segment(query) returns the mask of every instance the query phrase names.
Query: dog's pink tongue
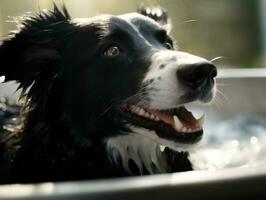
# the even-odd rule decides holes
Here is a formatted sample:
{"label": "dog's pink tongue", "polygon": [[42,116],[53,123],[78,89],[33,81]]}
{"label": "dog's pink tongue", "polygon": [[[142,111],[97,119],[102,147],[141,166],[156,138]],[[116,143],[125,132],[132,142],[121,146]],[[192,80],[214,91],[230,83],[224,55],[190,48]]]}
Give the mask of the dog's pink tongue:
{"label": "dog's pink tongue", "polygon": [[167,114],[159,111],[152,111],[154,110],[148,112],[156,116],[161,120],[166,123],[172,126],[173,127],[174,127],[174,123],[173,116]]}

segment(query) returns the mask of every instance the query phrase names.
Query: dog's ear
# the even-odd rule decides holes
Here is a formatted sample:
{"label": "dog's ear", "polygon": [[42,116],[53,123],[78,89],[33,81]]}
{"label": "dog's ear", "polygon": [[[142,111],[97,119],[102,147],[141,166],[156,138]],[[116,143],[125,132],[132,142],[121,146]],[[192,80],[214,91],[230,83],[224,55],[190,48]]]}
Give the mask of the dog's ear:
{"label": "dog's ear", "polygon": [[54,11],[44,11],[38,14],[27,16],[23,16],[22,20],[19,24],[19,30],[11,33],[9,35],[3,42],[0,48],[0,76],[5,76],[5,81],[15,80],[20,83],[20,87],[28,87],[40,79],[53,73],[57,70],[58,66],[57,62],[59,61],[67,33],[73,32],[73,25],[71,25],[69,15],[64,5],[61,10],[54,4]]}
{"label": "dog's ear", "polygon": [[140,5],[138,9],[138,12],[143,15],[151,18],[160,24],[164,26],[169,25],[169,21],[168,15],[166,10],[160,7],[147,7],[143,5]]}

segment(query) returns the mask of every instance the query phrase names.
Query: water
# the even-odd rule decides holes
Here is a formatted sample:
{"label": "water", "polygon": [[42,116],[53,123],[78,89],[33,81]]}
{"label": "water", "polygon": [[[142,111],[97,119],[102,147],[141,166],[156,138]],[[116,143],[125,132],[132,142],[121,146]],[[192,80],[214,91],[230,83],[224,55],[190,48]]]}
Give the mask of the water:
{"label": "water", "polygon": [[266,166],[266,117],[247,113],[242,113],[227,119],[220,118],[213,116],[208,116],[207,122],[204,128],[205,130],[205,135],[200,145],[190,154],[190,158],[194,166],[194,170],[213,170],[236,167],[247,167]]}

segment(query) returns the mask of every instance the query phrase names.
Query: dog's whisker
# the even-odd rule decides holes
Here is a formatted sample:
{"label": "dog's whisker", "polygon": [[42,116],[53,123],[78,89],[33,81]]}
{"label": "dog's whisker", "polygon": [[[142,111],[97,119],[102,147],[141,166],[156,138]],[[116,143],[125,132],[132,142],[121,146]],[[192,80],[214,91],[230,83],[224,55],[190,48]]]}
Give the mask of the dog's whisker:
{"label": "dog's whisker", "polygon": [[218,87],[222,86],[222,87],[226,86],[230,86],[230,84],[220,83],[216,83],[217,88]]}
{"label": "dog's whisker", "polygon": [[219,96],[220,94],[222,98],[225,99],[225,100],[228,104],[229,100],[225,95],[224,95],[222,91],[220,91],[217,87],[217,93]]}
{"label": "dog's whisker", "polygon": [[214,103],[215,107],[219,110],[222,110],[221,106],[222,107],[221,105],[224,104],[220,101],[223,99],[219,98],[219,97],[218,93],[217,95],[215,95],[211,103]]}
{"label": "dog's whisker", "polygon": [[102,111],[98,117],[96,117],[96,121],[97,120],[100,118],[110,110],[113,106],[111,106],[107,107],[103,112]]}
{"label": "dog's whisker", "polygon": [[147,92],[143,91],[142,93],[137,93],[131,96],[130,96],[123,100],[121,100],[121,102],[125,102],[136,99],[137,98],[143,97],[141,98],[145,97],[143,95]]}
{"label": "dog's whisker", "polygon": [[218,56],[210,60],[210,62],[213,62],[223,59],[227,58],[223,56]]}
{"label": "dog's whisker", "polygon": [[197,20],[193,19],[189,19],[191,20],[187,20],[181,23],[181,25],[194,22],[197,22]]}
{"label": "dog's whisker", "polygon": [[218,97],[216,96],[213,100],[214,105],[215,105],[218,110],[221,110],[221,106],[220,106]]}
{"label": "dog's whisker", "polygon": [[140,91],[135,94],[126,98],[127,99],[121,100],[125,102],[126,102],[131,100],[135,98],[139,98],[140,97],[145,98],[145,96],[142,96],[148,92],[144,90],[149,87],[150,87],[149,83],[148,85],[146,85],[140,88],[139,90]]}

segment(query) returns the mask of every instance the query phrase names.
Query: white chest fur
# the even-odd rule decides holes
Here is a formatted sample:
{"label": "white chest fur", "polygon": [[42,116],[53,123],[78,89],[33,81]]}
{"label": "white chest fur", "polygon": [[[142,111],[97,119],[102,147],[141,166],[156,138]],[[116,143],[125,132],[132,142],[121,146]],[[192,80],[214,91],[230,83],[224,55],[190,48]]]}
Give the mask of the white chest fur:
{"label": "white chest fur", "polygon": [[121,135],[108,139],[106,143],[107,145],[107,151],[110,152],[109,157],[114,165],[121,165],[128,173],[132,173],[128,163],[132,159],[139,168],[141,174],[143,174],[144,167],[150,174],[159,173],[163,173],[167,172],[167,165],[165,156],[162,152],[163,150],[162,146],[143,136],[135,133],[129,133],[131,134]]}

